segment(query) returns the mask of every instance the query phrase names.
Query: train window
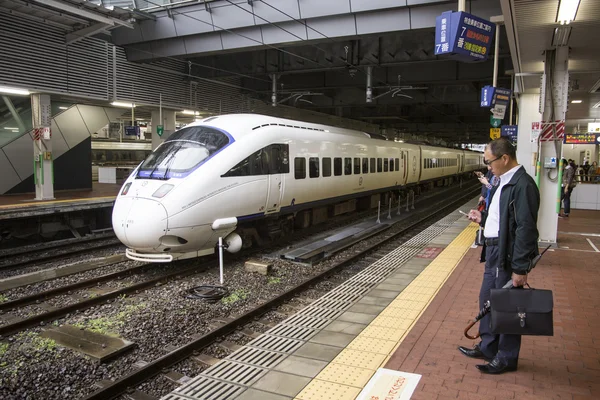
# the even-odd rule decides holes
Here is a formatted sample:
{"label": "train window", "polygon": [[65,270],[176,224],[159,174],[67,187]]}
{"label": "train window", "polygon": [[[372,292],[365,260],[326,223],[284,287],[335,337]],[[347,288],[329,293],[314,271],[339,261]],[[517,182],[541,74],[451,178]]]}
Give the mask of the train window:
{"label": "train window", "polygon": [[399,171],[399,158],[395,158],[395,171]]}
{"label": "train window", "polygon": [[360,158],[354,158],[354,174],[360,174],[361,172],[361,162]]}
{"label": "train window", "polygon": [[310,157],[309,160],[309,177],[311,178],[315,178],[319,177],[319,158],[315,157]]}
{"label": "train window", "polygon": [[394,168],[394,159],[392,158],[391,157],[389,161],[390,165],[389,169],[392,173],[395,169]]}
{"label": "train window", "polygon": [[376,171],[376,159],[374,158],[370,158],[370,173],[375,173]]}
{"label": "train window", "polygon": [[350,158],[344,158],[344,175],[351,175],[352,173],[352,159]]}
{"label": "train window", "polygon": [[331,168],[331,159],[330,157],[326,157],[322,159],[322,175],[323,177],[327,177],[331,176],[332,171]]}
{"label": "train window", "polygon": [[339,176],[342,175],[342,160],[340,157],[336,157],[335,159],[334,157],[334,174],[335,176]]}
{"label": "train window", "polygon": [[387,158],[383,159],[383,172],[388,172],[389,160],[390,159]]}
{"label": "train window", "polygon": [[202,126],[194,126],[190,127],[185,127],[173,133],[164,143],[170,143],[176,141],[185,141],[195,142],[206,148],[209,152],[211,154],[229,144],[230,138],[222,132],[210,127]]}
{"label": "train window", "polygon": [[382,162],[382,158],[377,158],[377,172],[382,172],[383,170]]}
{"label": "train window", "polygon": [[362,159],[362,172],[363,174],[367,174],[369,171],[369,159],[365,157],[365,158]]}
{"label": "train window", "polygon": [[237,164],[222,176],[224,177],[237,176],[248,176],[263,175],[285,173],[289,173],[288,144],[273,144],[255,152],[248,157]]}
{"label": "train window", "polygon": [[302,157],[296,157],[295,160],[294,170],[295,172],[295,179],[305,179],[306,177],[306,159]]}

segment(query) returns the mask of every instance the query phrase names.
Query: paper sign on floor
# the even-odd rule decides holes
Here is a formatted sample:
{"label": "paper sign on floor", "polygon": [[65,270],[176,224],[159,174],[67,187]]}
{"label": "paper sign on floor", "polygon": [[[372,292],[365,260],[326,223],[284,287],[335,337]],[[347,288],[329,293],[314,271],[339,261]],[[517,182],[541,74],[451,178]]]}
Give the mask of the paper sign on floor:
{"label": "paper sign on floor", "polygon": [[422,375],[380,368],[373,376],[355,400],[406,400],[410,399]]}

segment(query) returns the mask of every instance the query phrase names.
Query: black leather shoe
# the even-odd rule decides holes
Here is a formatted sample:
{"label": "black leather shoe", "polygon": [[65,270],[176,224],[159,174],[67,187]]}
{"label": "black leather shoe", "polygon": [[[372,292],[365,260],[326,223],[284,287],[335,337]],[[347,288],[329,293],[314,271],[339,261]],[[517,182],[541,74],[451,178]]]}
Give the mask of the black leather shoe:
{"label": "black leather shoe", "polygon": [[489,362],[490,358],[486,357],[482,351],[480,349],[478,345],[476,345],[471,349],[463,346],[459,346],[458,348],[461,353],[471,358],[482,359],[483,359]]}
{"label": "black leather shoe", "polygon": [[501,361],[497,358],[495,358],[487,364],[483,365],[476,365],[476,368],[481,372],[487,374],[501,374],[506,372],[515,371],[517,370],[517,366],[511,366]]}

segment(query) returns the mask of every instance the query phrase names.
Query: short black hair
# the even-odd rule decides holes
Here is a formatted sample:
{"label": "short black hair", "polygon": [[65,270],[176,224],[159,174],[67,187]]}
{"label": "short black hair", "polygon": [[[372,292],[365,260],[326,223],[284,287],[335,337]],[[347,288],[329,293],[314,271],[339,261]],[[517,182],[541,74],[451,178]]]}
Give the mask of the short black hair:
{"label": "short black hair", "polygon": [[509,156],[510,159],[516,160],[516,149],[513,145],[508,139],[504,137],[499,138],[494,140],[490,142],[487,146],[490,152],[496,157],[500,157],[505,154]]}

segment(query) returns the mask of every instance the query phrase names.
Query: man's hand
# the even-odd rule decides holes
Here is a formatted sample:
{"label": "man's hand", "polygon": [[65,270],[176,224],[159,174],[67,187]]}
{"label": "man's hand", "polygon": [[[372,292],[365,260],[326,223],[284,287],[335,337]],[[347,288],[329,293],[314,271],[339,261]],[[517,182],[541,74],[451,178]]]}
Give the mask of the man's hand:
{"label": "man's hand", "polygon": [[567,194],[568,192],[568,186],[565,186],[564,189],[564,193]]}
{"label": "man's hand", "polygon": [[479,202],[480,203],[486,199],[482,196],[480,196],[479,199],[478,203]]}
{"label": "man's hand", "polygon": [[520,275],[513,272],[512,275],[512,282],[514,287],[519,287],[524,286],[527,282],[527,275]]}
{"label": "man's hand", "polygon": [[481,212],[477,210],[473,210],[472,208],[467,216],[467,218],[471,221],[478,223],[481,223]]}

